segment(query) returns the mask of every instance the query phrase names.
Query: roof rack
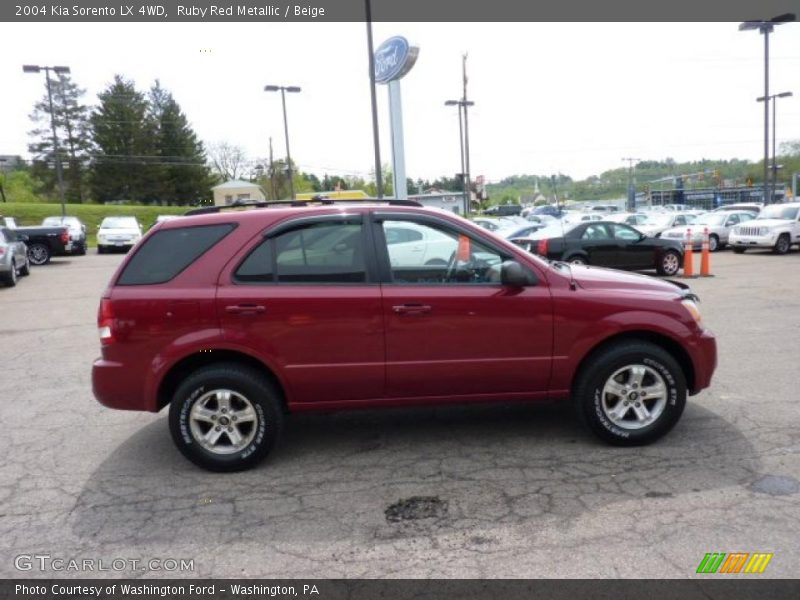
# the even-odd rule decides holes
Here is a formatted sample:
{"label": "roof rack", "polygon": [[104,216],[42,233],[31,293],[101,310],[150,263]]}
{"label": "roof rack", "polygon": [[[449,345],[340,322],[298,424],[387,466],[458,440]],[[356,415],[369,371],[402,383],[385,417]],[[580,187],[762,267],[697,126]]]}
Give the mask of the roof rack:
{"label": "roof rack", "polygon": [[373,198],[357,199],[333,199],[315,196],[312,200],[286,200],[264,201],[236,201],[231,204],[225,205],[201,207],[189,210],[183,215],[188,216],[217,213],[227,209],[244,208],[265,208],[281,206],[300,207],[312,205],[325,205],[347,204],[352,205],[377,203],[388,204],[392,206],[405,206],[420,207],[424,205],[412,200],[392,199],[377,199]]}

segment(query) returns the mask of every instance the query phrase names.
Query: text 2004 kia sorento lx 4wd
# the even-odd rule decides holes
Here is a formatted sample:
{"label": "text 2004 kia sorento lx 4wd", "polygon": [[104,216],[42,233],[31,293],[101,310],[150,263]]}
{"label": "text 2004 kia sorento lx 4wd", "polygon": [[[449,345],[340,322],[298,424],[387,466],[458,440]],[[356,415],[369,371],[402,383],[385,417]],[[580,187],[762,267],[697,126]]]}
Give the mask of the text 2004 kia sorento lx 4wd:
{"label": "text 2004 kia sorento lx 4wd", "polygon": [[198,209],[193,216],[163,223],[152,229],[120,266],[100,302],[98,323],[103,355],[93,365],[93,390],[100,403],[118,409],[158,411],[169,405],[170,433],[181,452],[197,465],[222,472],[252,467],[268,453],[279,435],[286,412],[464,402],[497,402],[572,399],[584,423],[603,440],[618,445],[642,445],[660,438],[677,423],[688,396],[708,387],[716,364],[716,338],[702,326],[695,296],[683,285],[619,271],[547,262],[454,215],[397,201],[354,205],[265,206],[252,210]]}

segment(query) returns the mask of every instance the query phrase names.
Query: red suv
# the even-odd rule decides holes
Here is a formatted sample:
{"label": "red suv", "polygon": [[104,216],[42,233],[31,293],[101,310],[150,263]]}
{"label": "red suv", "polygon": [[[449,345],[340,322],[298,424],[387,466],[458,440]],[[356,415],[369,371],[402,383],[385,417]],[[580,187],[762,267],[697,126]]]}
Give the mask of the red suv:
{"label": "red suv", "polygon": [[267,455],[281,432],[284,414],[303,411],[475,402],[572,400],[585,424],[604,441],[620,445],[648,444],[676,425],[688,396],[708,387],[716,364],[716,339],[701,323],[696,297],[682,284],[617,271],[545,261],[457,216],[399,201],[353,205],[327,202],[300,207],[288,204],[235,212],[213,207],[155,226],[122,263],[101,299],[98,322],[103,355],[93,365],[93,391],[100,403],[116,409],[159,411],[168,405],[171,435],[181,452],[194,463],[217,472],[250,468]]}

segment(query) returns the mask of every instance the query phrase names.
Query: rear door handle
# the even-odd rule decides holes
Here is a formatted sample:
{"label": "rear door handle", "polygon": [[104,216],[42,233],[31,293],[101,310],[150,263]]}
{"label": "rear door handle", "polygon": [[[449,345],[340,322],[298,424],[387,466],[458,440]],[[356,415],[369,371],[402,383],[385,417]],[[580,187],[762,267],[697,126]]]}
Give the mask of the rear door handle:
{"label": "rear door handle", "polygon": [[401,305],[394,305],[392,308],[395,313],[401,315],[420,315],[430,313],[432,309],[431,305],[415,304],[405,304]]}
{"label": "rear door handle", "polygon": [[238,305],[229,305],[225,307],[225,311],[230,314],[252,315],[264,313],[266,311],[266,307],[262,305],[248,304],[240,304]]}

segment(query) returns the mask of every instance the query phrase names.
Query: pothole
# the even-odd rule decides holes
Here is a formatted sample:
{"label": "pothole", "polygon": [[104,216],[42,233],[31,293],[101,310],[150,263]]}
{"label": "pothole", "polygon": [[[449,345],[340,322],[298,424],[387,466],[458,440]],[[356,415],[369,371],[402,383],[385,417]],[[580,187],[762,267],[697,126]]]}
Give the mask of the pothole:
{"label": "pothole", "polygon": [[774,496],[791,495],[800,492],[800,481],[792,477],[783,476],[765,475],[749,485],[750,489],[759,493],[763,493]]}
{"label": "pothole", "polygon": [[402,499],[386,508],[385,515],[387,521],[395,523],[403,521],[412,521],[435,518],[442,518],[447,515],[448,507],[448,501],[443,501],[437,496],[415,496],[407,499]]}

